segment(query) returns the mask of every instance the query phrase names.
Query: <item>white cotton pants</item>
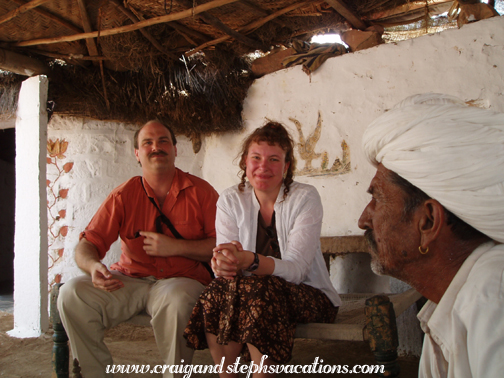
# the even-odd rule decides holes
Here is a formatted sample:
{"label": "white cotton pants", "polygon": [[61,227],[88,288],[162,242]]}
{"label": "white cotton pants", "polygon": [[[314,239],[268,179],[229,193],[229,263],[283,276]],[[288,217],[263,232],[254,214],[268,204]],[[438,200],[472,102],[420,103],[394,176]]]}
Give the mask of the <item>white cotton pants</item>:
{"label": "white cotton pants", "polygon": [[[103,341],[105,330],[127,320],[145,309],[152,318],[151,322],[159,351],[166,365],[179,365],[183,359],[185,364],[190,364],[194,351],[186,346],[186,341],[182,336],[196,302],[205,286],[193,279],[180,277],[159,280],[151,279],[133,278],[113,272],[124,284],[123,288],[109,293],[94,287],[90,276],[86,275],[72,279],[61,287],[57,304],[61,319],[69,338],[73,357],[78,359],[83,375],[90,378],[112,377],[112,374],[105,374],[106,366],[113,364],[110,352]],[[163,378],[179,378],[183,375],[165,372]]]}

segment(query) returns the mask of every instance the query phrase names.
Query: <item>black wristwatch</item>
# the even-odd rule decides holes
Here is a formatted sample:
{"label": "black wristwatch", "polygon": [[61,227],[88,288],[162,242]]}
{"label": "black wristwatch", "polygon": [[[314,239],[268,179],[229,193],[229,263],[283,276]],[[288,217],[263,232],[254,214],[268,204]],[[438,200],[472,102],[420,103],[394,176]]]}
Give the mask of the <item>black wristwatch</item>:
{"label": "black wristwatch", "polygon": [[246,269],[246,271],[251,272],[256,271],[258,269],[259,265],[259,255],[256,253],[254,253],[254,260],[250,266]]}

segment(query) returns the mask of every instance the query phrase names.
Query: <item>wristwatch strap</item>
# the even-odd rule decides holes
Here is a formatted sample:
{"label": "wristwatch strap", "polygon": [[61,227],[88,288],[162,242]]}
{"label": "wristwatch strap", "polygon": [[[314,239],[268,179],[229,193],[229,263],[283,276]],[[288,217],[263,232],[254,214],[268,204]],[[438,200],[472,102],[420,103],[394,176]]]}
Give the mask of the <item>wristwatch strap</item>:
{"label": "wristwatch strap", "polygon": [[254,260],[250,266],[246,269],[246,271],[251,272],[256,271],[258,269],[259,265],[259,255],[256,253],[254,253]]}

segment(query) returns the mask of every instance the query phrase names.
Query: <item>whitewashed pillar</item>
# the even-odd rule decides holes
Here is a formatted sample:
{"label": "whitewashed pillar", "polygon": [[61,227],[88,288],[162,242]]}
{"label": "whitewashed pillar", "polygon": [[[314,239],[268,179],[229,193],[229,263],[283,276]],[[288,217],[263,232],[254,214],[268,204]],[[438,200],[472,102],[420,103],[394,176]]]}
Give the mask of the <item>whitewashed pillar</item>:
{"label": "whitewashed pillar", "polygon": [[11,336],[23,338],[28,337],[37,337],[48,329],[48,278],[47,211],[46,176],[47,114],[46,105],[47,101],[48,81],[45,76],[35,76],[24,81],[19,94],[16,124],[16,181],[14,259],[14,329],[8,332]]}

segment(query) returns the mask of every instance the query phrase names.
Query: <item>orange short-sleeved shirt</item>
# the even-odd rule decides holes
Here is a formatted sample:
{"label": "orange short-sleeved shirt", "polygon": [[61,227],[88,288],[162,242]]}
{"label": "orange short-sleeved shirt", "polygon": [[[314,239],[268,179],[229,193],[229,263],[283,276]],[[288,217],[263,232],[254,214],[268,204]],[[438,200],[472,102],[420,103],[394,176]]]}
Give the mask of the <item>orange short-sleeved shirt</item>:
{"label": "orange short-sleeved shirt", "polygon": [[[148,197],[155,198],[154,192],[145,180],[137,175],[113,190],[100,207],[81,236],[96,246],[102,259],[114,241],[120,236],[122,253],[118,262],[112,265],[111,269],[117,270],[128,276],[137,277],[153,276],[157,278],[184,277],[192,278],[206,285],[211,281],[210,274],[201,262],[181,256],[167,257],[155,257],[147,255],[143,249],[144,236],[135,237],[137,231],[156,231],[155,220],[160,214]],[[216,236],[215,228],[216,203],[219,195],[208,182],[177,169],[169,192],[161,209],[184,239],[198,240]],[[169,236],[173,236],[168,228],[163,223],[163,233]],[[143,180],[145,191],[142,185]]]}

